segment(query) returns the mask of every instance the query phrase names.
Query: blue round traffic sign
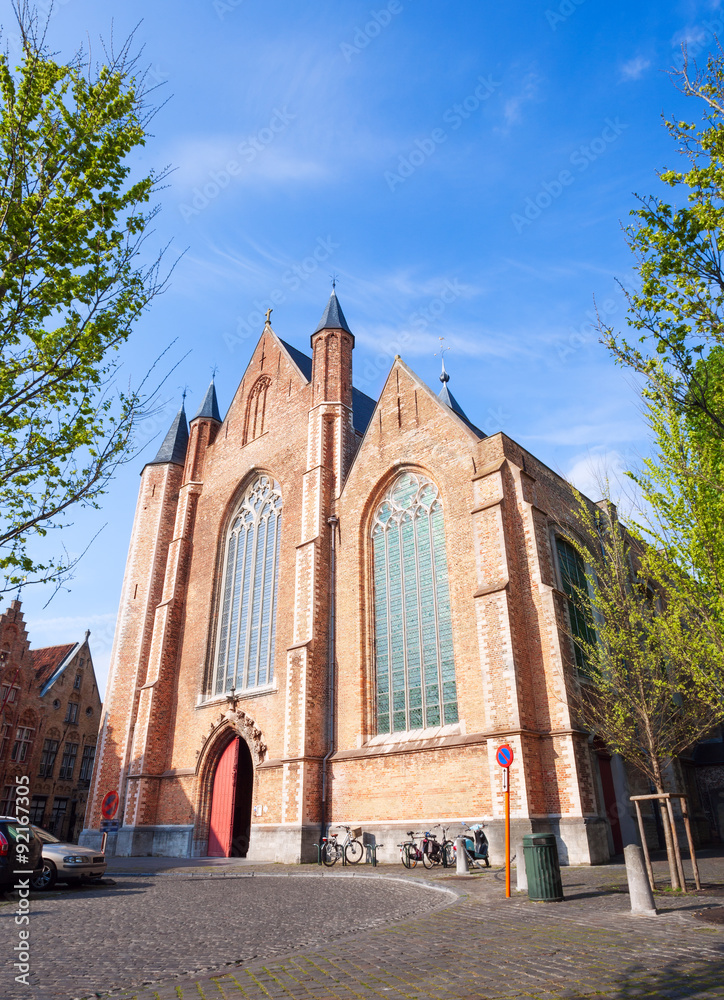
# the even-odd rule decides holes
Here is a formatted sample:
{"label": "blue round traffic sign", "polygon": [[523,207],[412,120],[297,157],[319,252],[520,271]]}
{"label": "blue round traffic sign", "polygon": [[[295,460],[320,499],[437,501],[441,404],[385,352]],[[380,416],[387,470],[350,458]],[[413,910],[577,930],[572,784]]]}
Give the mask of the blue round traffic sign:
{"label": "blue round traffic sign", "polygon": [[496,759],[499,765],[504,768],[509,768],[513,760],[513,750],[509,745],[505,744],[496,749]]}

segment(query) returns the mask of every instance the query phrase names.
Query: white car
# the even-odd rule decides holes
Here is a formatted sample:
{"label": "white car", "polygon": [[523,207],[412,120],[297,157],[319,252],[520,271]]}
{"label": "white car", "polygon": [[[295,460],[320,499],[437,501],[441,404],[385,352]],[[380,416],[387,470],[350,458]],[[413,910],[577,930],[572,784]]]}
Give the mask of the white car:
{"label": "white car", "polygon": [[31,888],[38,890],[51,889],[57,881],[70,883],[85,880],[100,880],[104,874],[107,865],[105,856],[102,852],[70,843],[63,842],[51,834],[34,825],[34,831],[42,843],[42,854],[43,868],[42,873],[31,879]]}

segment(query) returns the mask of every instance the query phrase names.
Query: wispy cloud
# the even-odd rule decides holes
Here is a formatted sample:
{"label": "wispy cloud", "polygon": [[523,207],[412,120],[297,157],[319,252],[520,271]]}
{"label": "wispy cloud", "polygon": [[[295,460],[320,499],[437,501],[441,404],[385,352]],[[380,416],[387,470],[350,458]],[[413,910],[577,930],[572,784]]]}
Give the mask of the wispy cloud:
{"label": "wispy cloud", "polygon": [[622,65],[620,69],[621,77],[624,81],[634,81],[640,79],[646,71],[651,66],[651,61],[640,55],[629,60]]}
{"label": "wispy cloud", "polygon": [[640,520],[647,508],[636,483],[626,474],[640,464],[640,454],[636,449],[619,450],[600,447],[588,449],[585,453],[575,456],[564,477],[584,495],[595,501],[605,498],[611,499],[618,509],[619,515],[623,520]]}
{"label": "wispy cloud", "polygon": [[503,126],[495,131],[506,133],[522,121],[525,106],[538,99],[542,79],[536,71],[530,70],[523,76],[514,92],[503,103]]}

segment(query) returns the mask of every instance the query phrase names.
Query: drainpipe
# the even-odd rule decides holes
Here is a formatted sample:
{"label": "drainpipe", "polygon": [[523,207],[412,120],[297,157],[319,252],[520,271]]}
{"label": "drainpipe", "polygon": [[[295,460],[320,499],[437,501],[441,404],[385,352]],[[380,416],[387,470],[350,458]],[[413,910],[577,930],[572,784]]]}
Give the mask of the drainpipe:
{"label": "drainpipe", "polygon": [[329,702],[328,729],[329,748],[322,762],[322,817],[320,837],[320,842],[325,835],[328,824],[327,793],[327,763],[334,750],[335,724],[334,714],[335,708],[335,659],[336,651],[335,640],[336,618],[336,532],[339,521],[335,515],[328,517],[327,522],[331,529],[330,566],[330,601],[328,647],[328,668]]}

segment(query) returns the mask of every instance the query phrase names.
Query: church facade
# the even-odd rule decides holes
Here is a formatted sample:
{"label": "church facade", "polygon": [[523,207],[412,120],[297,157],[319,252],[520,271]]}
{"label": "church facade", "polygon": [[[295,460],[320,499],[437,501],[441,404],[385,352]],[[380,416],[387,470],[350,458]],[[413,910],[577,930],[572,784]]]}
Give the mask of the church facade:
{"label": "church facade", "polygon": [[554,831],[564,863],[597,863],[619,850],[627,789],[624,771],[575,724],[568,694],[578,682],[572,581],[581,570],[570,538],[574,497],[567,483],[503,433],[486,436],[469,421],[445,384],[437,395],[397,356],[377,402],[352,387],[353,337],[334,290],[306,355],[279,338],[268,321],[228,412],[222,421],[213,384],[189,426],[182,408],[154,460],[143,469],[118,618],[98,759],[82,842],[96,844],[103,824],[101,805],[108,792],[119,792],[119,809],[108,847],[120,855],[236,855],[285,861],[314,860],[320,835],[329,825],[361,826],[382,860],[396,860],[407,831],[444,826],[454,835],[462,821],[486,823],[493,861],[502,857],[504,796],[495,751],[505,742],[515,751],[510,773],[512,832]]}

